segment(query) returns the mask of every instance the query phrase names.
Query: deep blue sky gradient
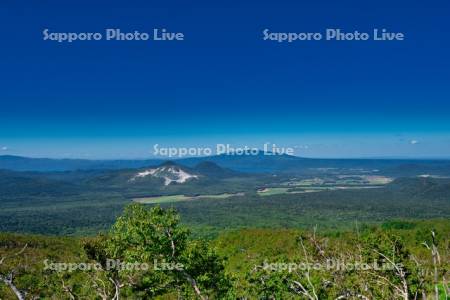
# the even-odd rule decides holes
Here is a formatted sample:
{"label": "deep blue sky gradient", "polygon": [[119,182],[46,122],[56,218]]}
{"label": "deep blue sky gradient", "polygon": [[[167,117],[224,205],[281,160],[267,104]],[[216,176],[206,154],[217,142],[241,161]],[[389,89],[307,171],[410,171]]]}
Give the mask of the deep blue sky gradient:
{"label": "deep blue sky gradient", "polygon": [[[0,154],[16,154],[33,156],[110,158],[119,157],[148,157],[154,142],[170,146],[211,145],[215,143],[234,143],[238,145],[259,145],[267,141],[300,148],[298,155],[317,157],[450,157],[450,2],[446,1],[192,1],[27,1],[4,0],[0,4],[0,149]],[[372,31],[375,27],[405,33],[407,40],[394,42],[348,42],[322,41],[281,44],[261,40],[264,28],[274,31],[322,32],[327,28],[341,28],[346,31]],[[41,40],[44,28],[57,32],[103,32],[105,28],[119,28],[123,31],[152,31],[153,27],[184,32],[185,42],[138,41],[132,42],[78,42],[62,44]]]}

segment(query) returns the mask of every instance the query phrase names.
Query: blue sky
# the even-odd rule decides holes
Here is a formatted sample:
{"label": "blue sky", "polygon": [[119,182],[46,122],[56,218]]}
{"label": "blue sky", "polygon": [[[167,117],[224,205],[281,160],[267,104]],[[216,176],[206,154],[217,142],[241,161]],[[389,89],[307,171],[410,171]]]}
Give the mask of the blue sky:
{"label": "blue sky", "polygon": [[[217,143],[256,146],[269,142],[298,149],[298,155],[313,157],[450,157],[450,40],[449,1],[379,1],[372,3],[357,1],[320,1],[304,3],[297,1],[248,1],[244,3],[226,1],[136,1],[132,3],[108,1],[80,1],[69,3],[49,0],[25,4],[8,0],[0,3],[1,46],[0,53],[0,154],[59,157],[114,158],[141,158],[151,156],[151,147],[156,143],[174,147],[213,145]],[[313,41],[287,44],[262,40],[262,31],[267,28],[275,32],[322,32],[327,28],[340,28],[346,31],[372,31],[375,27],[405,33],[405,41],[381,42],[370,41],[362,42]],[[185,33],[185,40],[181,42],[134,41],[124,42],[105,41],[62,43],[43,41],[42,31],[46,28],[54,32],[103,32],[105,28],[119,28],[123,31],[152,31],[155,27]]]}

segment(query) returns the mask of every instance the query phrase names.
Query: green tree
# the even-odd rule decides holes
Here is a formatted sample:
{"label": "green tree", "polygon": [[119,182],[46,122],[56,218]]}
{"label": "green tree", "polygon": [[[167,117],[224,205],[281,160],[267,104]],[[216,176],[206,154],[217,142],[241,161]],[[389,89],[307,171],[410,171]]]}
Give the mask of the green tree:
{"label": "green tree", "polygon": [[[134,204],[127,207],[124,213],[115,223],[108,237],[93,244],[86,245],[85,249],[90,252],[90,256],[104,265],[108,264],[107,259],[111,259],[117,262],[121,267],[109,270],[109,280],[115,286],[115,296],[116,300],[120,294],[144,297],[152,297],[169,293],[175,293],[181,296],[204,299],[232,297],[232,287],[231,282],[224,270],[224,262],[205,241],[194,241],[189,238],[189,231],[184,227],[180,225],[180,218],[174,209],[163,209],[158,206],[149,209],[139,204]],[[150,268],[141,268],[145,264]]]}

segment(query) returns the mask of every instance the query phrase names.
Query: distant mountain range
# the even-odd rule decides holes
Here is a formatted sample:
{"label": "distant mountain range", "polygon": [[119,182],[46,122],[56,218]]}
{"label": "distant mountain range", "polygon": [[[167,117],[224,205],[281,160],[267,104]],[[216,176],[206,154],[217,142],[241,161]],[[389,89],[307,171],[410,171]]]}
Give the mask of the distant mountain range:
{"label": "distant mountain range", "polygon": [[[397,176],[411,176],[423,174],[450,176],[450,160],[424,160],[402,159],[315,159],[284,155],[266,155],[261,152],[256,155],[224,155],[178,159],[175,163],[189,167],[194,167],[202,163],[206,164],[199,166],[205,170],[213,171],[213,167],[207,163],[213,163],[221,167],[236,171],[250,173],[282,173],[305,174],[318,174],[336,169],[340,172],[344,169],[350,172],[381,172],[388,175]],[[136,169],[154,167],[165,162],[160,159],[138,160],[99,160],[65,159],[30,158],[6,155],[8,156],[0,156],[0,169],[19,171],[36,171],[41,172],[87,170],[107,170]]]}
{"label": "distant mountain range", "polygon": [[56,171],[92,170],[116,169],[139,168],[157,165],[164,161],[156,159],[142,160],[98,160],[76,159],[60,159],[38,158],[32,158],[8,155],[0,156],[0,169],[4,169],[18,171],[37,171],[41,172]]}
{"label": "distant mountain range", "polygon": [[[0,170],[0,197],[13,197],[28,196],[35,197],[80,195],[88,193],[98,193],[119,192],[123,194],[165,194],[178,191],[194,194],[205,189],[221,191],[226,190],[227,188],[241,190],[244,185],[246,189],[255,184],[253,180],[254,176],[223,168],[212,162],[202,162],[193,167],[188,167],[169,161],[152,167],[111,170],[88,170],[45,172]],[[231,178],[238,179],[242,184],[236,185],[235,181],[227,182]],[[260,179],[264,179],[265,175],[256,175]]]}

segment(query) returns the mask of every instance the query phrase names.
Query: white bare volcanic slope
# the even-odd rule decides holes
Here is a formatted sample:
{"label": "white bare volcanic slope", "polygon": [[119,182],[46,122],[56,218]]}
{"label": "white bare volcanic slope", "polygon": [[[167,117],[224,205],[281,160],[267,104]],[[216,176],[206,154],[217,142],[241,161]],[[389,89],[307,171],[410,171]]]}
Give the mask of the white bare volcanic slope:
{"label": "white bare volcanic slope", "polygon": [[166,164],[157,168],[147,169],[139,172],[130,179],[130,181],[135,181],[141,178],[145,178],[149,176],[157,178],[164,178],[164,185],[168,185],[174,182],[177,183],[184,183],[190,180],[194,179],[198,179],[199,176],[192,173],[175,164]]}

